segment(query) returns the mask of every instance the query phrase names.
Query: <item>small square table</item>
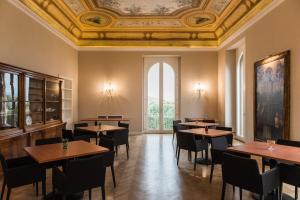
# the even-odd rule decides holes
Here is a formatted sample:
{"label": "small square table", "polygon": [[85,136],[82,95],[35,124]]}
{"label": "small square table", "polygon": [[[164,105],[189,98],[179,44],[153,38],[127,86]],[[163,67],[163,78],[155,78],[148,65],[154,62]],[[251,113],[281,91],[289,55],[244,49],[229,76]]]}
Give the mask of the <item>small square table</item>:
{"label": "small square table", "polygon": [[89,143],[85,141],[72,141],[68,143],[68,148],[66,149],[63,148],[63,143],[50,144],[37,146],[25,147],[24,148],[25,151],[35,160],[40,164],[43,164],[48,162],[64,160],[72,158],[97,154],[103,153],[109,151],[109,149],[93,144]]}

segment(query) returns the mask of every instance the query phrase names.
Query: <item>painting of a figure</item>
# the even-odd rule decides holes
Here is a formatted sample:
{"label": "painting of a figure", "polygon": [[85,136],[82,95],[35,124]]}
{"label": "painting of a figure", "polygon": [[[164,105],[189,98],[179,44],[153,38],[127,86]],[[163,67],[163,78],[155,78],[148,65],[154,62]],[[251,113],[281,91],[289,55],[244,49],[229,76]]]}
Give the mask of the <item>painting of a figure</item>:
{"label": "painting of a figure", "polygon": [[255,63],[255,128],[254,126],[256,140],[279,139],[289,139],[289,66],[290,53],[291,52],[287,51],[282,53],[269,57],[263,60],[259,61]]}

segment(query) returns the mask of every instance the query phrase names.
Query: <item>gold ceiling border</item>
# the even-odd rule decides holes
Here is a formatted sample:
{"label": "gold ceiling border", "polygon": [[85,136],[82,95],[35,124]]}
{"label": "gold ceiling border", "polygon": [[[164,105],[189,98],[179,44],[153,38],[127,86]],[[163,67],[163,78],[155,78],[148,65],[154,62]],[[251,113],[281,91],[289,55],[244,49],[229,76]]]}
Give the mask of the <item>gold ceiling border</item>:
{"label": "gold ceiling border", "polygon": [[78,41],[79,41],[77,37],[74,35],[60,23],[54,18],[45,11],[46,10],[41,9],[39,5],[33,0],[19,0],[32,11],[44,21],[47,23],[48,23],[56,30],[62,34],[77,45]]}
{"label": "gold ceiling border", "polygon": [[[108,31],[108,27],[113,30],[111,26],[117,21],[112,14],[111,18],[112,22],[106,28],[99,30],[95,29],[94,31],[82,31],[82,29],[85,25],[79,27],[74,23],[73,18],[64,13],[56,2],[56,0],[18,0],[22,3],[63,35],[80,47],[86,46],[87,47],[114,47],[118,46],[129,47],[198,47],[217,47],[246,23],[273,1],[274,0],[241,0],[238,13],[242,15],[237,17],[233,16],[232,15],[238,8],[237,6],[230,14],[229,13],[220,25],[216,28],[215,32],[205,31],[200,28],[193,28],[170,30],[146,30],[141,28],[136,30],[129,31],[120,30]],[[79,19],[89,12],[82,12],[77,18]],[[96,11],[88,11],[92,13]],[[226,9],[229,8],[227,4]],[[230,26],[226,27],[229,23]]]}
{"label": "gold ceiling border", "polygon": [[[227,39],[232,35],[238,31],[243,26],[253,18],[265,8],[272,2],[274,1],[272,0],[263,0],[261,1],[260,1],[255,5],[253,9],[249,9],[251,10],[248,12],[239,20],[232,26],[229,28],[227,32],[218,39],[218,45],[220,45]],[[243,2],[250,2],[250,0],[246,0]]]}

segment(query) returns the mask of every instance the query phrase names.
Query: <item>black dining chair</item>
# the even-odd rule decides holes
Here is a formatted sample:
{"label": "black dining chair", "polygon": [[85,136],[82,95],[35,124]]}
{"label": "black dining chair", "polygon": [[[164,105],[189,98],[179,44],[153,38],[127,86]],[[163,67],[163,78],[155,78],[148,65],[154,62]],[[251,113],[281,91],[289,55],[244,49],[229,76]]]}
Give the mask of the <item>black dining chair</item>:
{"label": "black dining chair", "polygon": [[116,152],[116,155],[118,155],[118,147],[122,145],[126,145],[127,160],[128,158],[129,160],[129,124],[127,123],[118,122],[118,126],[121,127],[126,128],[122,130],[112,131],[107,132],[107,136],[113,139]]}
{"label": "black dining chair", "polygon": [[3,155],[1,154],[0,153],[0,158],[4,177],[3,180],[1,195],[1,200],[2,200],[4,195],[5,190],[6,186],[8,188],[7,193],[6,199],[9,200],[10,198],[11,190],[14,188],[30,184],[35,184],[36,188],[36,194],[38,197],[38,182],[45,180],[43,178],[42,171],[40,167],[32,158],[28,156],[24,157],[9,159],[5,159]]}
{"label": "black dining chair", "polygon": [[62,136],[64,139],[68,139],[68,141],[73,141],[74,139],[73,131],[69,129],[62,129]]}
{"label": "black dining chair", "polygon": [[[226,138],[229,146],[232,146],[233,142],[233,134],[229,134],[231,135],[227,135]],[[232,127],[228,127],[218,126],[217,125],[216,130],[231,131],[232,131]]]}
{"label": "black dining chair", "polygon": [[217,122],[213,119],[203,119],[202,122],[207,123],[215,123]]}
{"label": "black dining chair", "polygon": [[40,139],[36,140],[35,143],[36,146],[50,144],[60,143],[62,142],[62,138],[60,137],[52,137],[54,138],[50,138]]}
{"label": "black dining chair", "polygon": [[280,163],[278,164],[280,171],[280,197],[282,197],[282,193],[283,183],[285,183],[291,185],[295,187],[295,191],[294,198],[296,200],[298,199],[298,187],[300,187],[300,166],[295,165],[291,164]]}
{"label": "black dining chair", "polygon": [[277,196],[277,200],[279,196],[280,179],[279,168],[275,167],[267,172],[260,174],[257,162],[251,158],[247,158],[227,153],[223,153],[222,172],[222,179],[223,179],[221,200],[224,200],[225,196],[226,188],[226,184],[230,184],[236,186],[240,188],[240,199],[242,199],[242,190],[244,189],[259,195],[259,199],[262,200],[268,195],[276,190]]}
{"label": "black dining chair", "polygon": [[172,141],[174,141],[174,139],[176,132],[178,132],[180,124],[179,126],[179,123],[183,122],[180,120],[173,120],[173,134]]}
{"label": "black dining chair", "polygon": [[179,163],[180,153],[181,149],[193,152],[195,153],[194,162],[194,170],[196,170],[197,157],[197,153],[200,152],[204,151],[208,151],[208,141],[204,138],[201,140],[196,140],[194,134],[180,132],[180,130],[177,134],[177,143],[178,147],[177,158],[177,166]]}
{"label": "black dining chair", "polygon": [[105,200],[105,176],[106,168],[103,160],[103,156],[97,155],[98,156],[87,157],[79,159],[71,160],[67,162],[64,172],[58,168],[54,166],[52,176],[53,191],[54,195],[57,191],[62,194],[62,199],[66,199],[67,194],[68,195],[86,191],[87,189],[89,192],[89,199],[91,200],[92,196],[91,189],[98,187],[101,187],[102,193],[102,199]]}
{"label": "black dining chair", "polygon": [[211,156],[212,160],[211,165],[210,182],[211,184],[213,176],[214,168],[216,164],[222,164],[223,156],[223,154],[229,146],[228,143],[227,138],[224,136],[220,137],[217,137],[211,138]]}
{"label": "black dining chair", "polygon": [[103,154],[104,165],[107,167],[110,167],[111,169],[112,176],[114,187],[116,187],[115,171],[114,168],[114,153],[115,155],[114,148],[114,142],[112,138],[104,137],[106,136],[102,135],[100,137],[99,146],[105,147],[109,149],[110,151]]}
{"label": "black dining chair", "polygon": [[89,131],[81,130],[77,128],[83,127],[87,127],[90,125],[87,123],[77,123],[75,124],[74,125],[74,140],[82,140],[87,141],[89,142],[91,138],[95,138],[96,140],[96,145],[98,142],[98,138],[97,134],[93,133],[92,133]]}

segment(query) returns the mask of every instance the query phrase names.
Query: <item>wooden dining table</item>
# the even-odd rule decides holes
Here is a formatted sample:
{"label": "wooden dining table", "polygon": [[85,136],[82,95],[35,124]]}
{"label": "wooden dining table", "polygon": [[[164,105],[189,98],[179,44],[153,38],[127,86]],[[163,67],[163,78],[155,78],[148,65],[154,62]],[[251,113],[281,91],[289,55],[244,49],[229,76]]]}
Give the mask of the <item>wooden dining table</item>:
{"label": "wooden dining table", "polygon": [[[232,131],[228,131],[212,129],[208,129],[207,133],[204,128],[194,128],[196,129],[192,129],[180,130],[181,133],[187,133],[196,135],[208,138],[220,137],[223,136],[232,135],[233,133]],[[208,151],[206,151],[205,154],[205,158],[199,158],[197,159],[197,163],[201,164],[210,165],[211,163],[211,161],[208,156]]]}
{"label": "wooden dining table", "polygon": [[277,160],[281,161],[295,164],[300,165],[300,148],[296,147],[289,146],[276,144],[272,144],[272,150],[269,149],[270,145],[264,142],[259,142],[255,141],[253,142],[247,143],[228,148],[227,150],[230,152],[234,152],[263,157]]}
{"label": "wooden dining table", "polygon": [[[49,144],[36,146],[24,147],[24,149],[30,157],[32,157],[36,162],[40,164],[43,169],[44,165],[44,164],[55,161],[60,161],[77,158],[79,157],[99,154],[104,153],[109,151],[109,149],[93,144],[89,143],[85,141],[70,141],[72,142],[68,142],[68,148],[64,149],[63,147],[63,143]],[[43,194],[46,199],[46,188],[45,181],[43,181],[42,188]],[[44,176],[44,180],[47,178],[45,177]]]}
{"label": "wooden dining table", "polygon": [[219,125],[218,123],[214,123],[200,122],[183,122],[178,124],[181,125],[189,127],[196,127],[201,128],[210,127],[214,127]]}
{"label": "wooden dining table", "polygon": [[232,135],[233,133],[232,131],[228,131],[212,129],[208,129],[207,133],[204,128],[195,128],[193,129],[180,130],[180,132],[189,133],[196,135],[197,135],[203,136],[211,138],[215,137],[219,137],[223,136]]}
{"label": "wooden dining table", "polygon": [[97,145],[98,138],[100,133],[111,131],[117,131],[126,129],[123,127],[108,125],[97,125],[95,126],[79,127],[77,129],[90,132],[90,133],[94,133],[96,136],[96,143]]}
{"label": "wooden dining table", "polygon": [[123,130],[126,128],[122,127],[109,125],[99,125],[95,126],[91,126],[83,127],[78,127],[77,129],[91,132],[97,134],[99,134],[101,132],[114,131]]}

